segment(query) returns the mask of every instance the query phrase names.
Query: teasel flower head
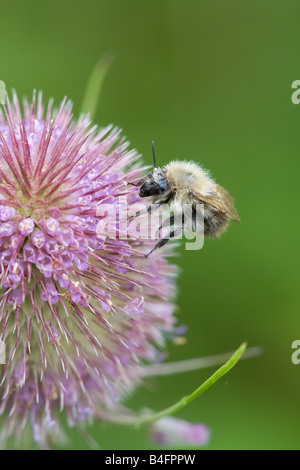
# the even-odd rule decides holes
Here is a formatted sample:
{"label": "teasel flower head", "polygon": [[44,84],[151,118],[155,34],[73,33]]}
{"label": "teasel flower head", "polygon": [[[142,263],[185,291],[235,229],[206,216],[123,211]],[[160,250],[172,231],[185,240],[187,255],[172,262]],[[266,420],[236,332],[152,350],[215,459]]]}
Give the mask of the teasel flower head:
{"label": "teasel flower head", "polygon": [[[24,100],[22,112],[15,92],[10,103],[8,99],[0,118],[0,341],[5,346],[6,362],[0,366],[0,388],[1,436],[4,441],[11,435],[15,437],[30,429],[35,440],[46,447],[49,437],[59,431],[59,412],[64,411],[71,426],[95,418],[108,422],[118,411],[118,403],[140,383],[144,365],[157,360],[160,348],[164,346],[165,332],[172,332],[174,323],[174,298],[176,270],[167,263],[167,254],[173,250],[169,247],[146,259],[144,254],[153,244],[153,240],[144,240],[131,234],[126,224],[115,223],[100,210],[103,204],[112,206],[117,214],[122,213],[125,201],[131,208],[138,199],[136,187],[123,184],[143,175],[144,169],[136,152],[127,150],[128,145],[120,136],[120,131],[111,126],[101,129],[91,126],[88,118],[82,117],[76,122],[72,121],[71,104],[66,99],[56,111],[51,101],[44,113],[41,94],[33,95],[32,104]],[[118,235],[111,237],[112,226]]]}
{"label": "teasel flower head", "polygon": [[154,423],[151,428],[151,437],[152,441],[161,446],[203,446],[208,443],[210,436],[210,429],[202,423],[190,423],[182,419],[176,418],[169,416],[165,416]]}

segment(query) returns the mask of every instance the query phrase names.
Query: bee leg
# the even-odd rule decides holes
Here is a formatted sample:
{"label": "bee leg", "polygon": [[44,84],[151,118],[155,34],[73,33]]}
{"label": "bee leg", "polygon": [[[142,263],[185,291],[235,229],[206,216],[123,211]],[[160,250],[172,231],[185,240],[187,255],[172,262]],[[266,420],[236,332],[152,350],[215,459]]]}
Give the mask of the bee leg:
{"label": "bee leg", "polygon": [[153,204],[152,204],[145,209],[137,212],[136,213],[135,215],[131,216],[128,217],[127,220],[132,220],[137,217],[143,214],[145,214],[155,210],[161,206],[162,204],[166,204],[170,201],[171,197],[164,200],[159,201]]}
{"label": "bee leg", "polygon": [[155,209],[160,206],[158,204],[156,208],[156,204],[158,203],[152,204],[145,209],[138,211],[133,215],[128,217],[127,220],[131,220],[130,221],[141,215],[146,214],[144,213],[148,213],[152,210],[156,210]]}
{"label": "bee leg", "polygon": [[174,225],[174,219],[175,219],[174,215],[171,215],[170,219],[168,220],[163,221],[158,230],[160,230],[165,227],[169,225],[170,227]]}
{"label": "bee leg", "polygon": [[154,247],[149,253],[145,254],[145,257],[147,257],[154,251],[159,248],[160,248],[166,244],[169,240],[176,237],[182,233],[184,229],[184,224],[182,224],[182,225],[174,229],[173,229],[169,232],[169,236],[161,239],[158,241]]}
{"label": "bee leg", "polygon": [[172,216],[170,218],[163,221],[157,230],[156,235],[158,236],[160,232],[161,229],[166,227],[168,226],[170,227],[174,225],[174,219],[175,219],[174,215],[170,215]]}

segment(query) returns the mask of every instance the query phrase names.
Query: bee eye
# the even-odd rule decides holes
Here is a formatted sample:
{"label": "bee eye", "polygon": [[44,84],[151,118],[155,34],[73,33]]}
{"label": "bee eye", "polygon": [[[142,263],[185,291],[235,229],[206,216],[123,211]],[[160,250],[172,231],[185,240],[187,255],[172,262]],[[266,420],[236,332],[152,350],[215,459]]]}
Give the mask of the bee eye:
{"label": "bee eye", "polygon": [[166,192],[167,188],[167,187],[156,184],[158,183],[152,182],[150,183],[145,183],[140,187],[139,194],[140,197],[154,196],[162,194]]}
{"label": "bee eye", "polygon": [[158,196],[164,194],[168,189],[168,184],[164,170],[158,169],[155,168],[151,173],[146,176],[144,181],[142,185],[140,186],[139,195],[141,197],[154,196]]}

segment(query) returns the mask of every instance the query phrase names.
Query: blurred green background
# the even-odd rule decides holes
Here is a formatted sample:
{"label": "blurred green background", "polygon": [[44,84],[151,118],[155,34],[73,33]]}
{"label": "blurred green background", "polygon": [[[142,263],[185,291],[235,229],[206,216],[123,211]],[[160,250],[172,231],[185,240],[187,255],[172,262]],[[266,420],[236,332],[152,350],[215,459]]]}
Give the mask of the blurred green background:
{"label": "blurred green background", "polygon": [[[53,96],[58,104],[65,94],[74,102],[75,116],[79,112],[87,79],[95,63],[105,52],[110,51],[116,57],[104,84],[101,100],[95,120],[102,125],[112,122],[121,127],[133,146],[143,154],[145,162],[151,164],[151,139],[155,140],[158,163],[162,165],[173,159],[192,159],[210,169],[216,181],[234,193],[242,224],[233,224],[220,240],[207,241],[201,251],[184,251],[183,242],[177,262],[182,267],[178,287],[179,323],[188,323],[187,342],[181,346],[169,345],[169,361],[232,351],[244,340],[251,346],[263,346],[263,356],[242,361],[202,397],[179,413],[178,417],[206,423],[213,431],[208,449],[300,449],[300,367],[291,363],[292,341],[300,339],[298,242],[299,234],[300,107],[291,103],[292,81],[300,79],[299,47],[300,43],[300,3],[296,0],[226,0],[142,0],[50,0],[18,0],[1,4],[1,56],[0,79],[6,82],[7,89],[15,88],[19,95],[31,95],[33,87],[44,91],[45,100]],[[213,372],[212,368],[154,380],[136,392],[126,403],[137,409],[144,405],[159,411],[195,388]],[[103,449],[151,449],[146,432],[95,424],[89,431]],[[88,445],[71,429],[67,448],[85,449]]]}

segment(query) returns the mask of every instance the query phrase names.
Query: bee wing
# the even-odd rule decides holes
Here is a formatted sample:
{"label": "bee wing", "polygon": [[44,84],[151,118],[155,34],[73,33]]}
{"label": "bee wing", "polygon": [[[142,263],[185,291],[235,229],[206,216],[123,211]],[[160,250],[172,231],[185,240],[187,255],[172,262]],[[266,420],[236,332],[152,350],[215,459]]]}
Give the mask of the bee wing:
{"label": "bee wing", "polygon": [[227,218],[236,222],[240,223],[240,219],[237,211],[234,205],[234,199],[232,195],[228,191],[222,187],[216,184],[215,191],[215,195],[204,196],[194,191],[189,195],[193,198],[206,205],[211,207],[214,211],[220,212]]}
{"label": "bee wing", "polygon": [[240,219],[237,211],[234,204],[234,199],[230,192],[218,185],[216,185],[216,191],[220,198],[223,203],[224,208],[226,213],[230,219],[240,223]]}

